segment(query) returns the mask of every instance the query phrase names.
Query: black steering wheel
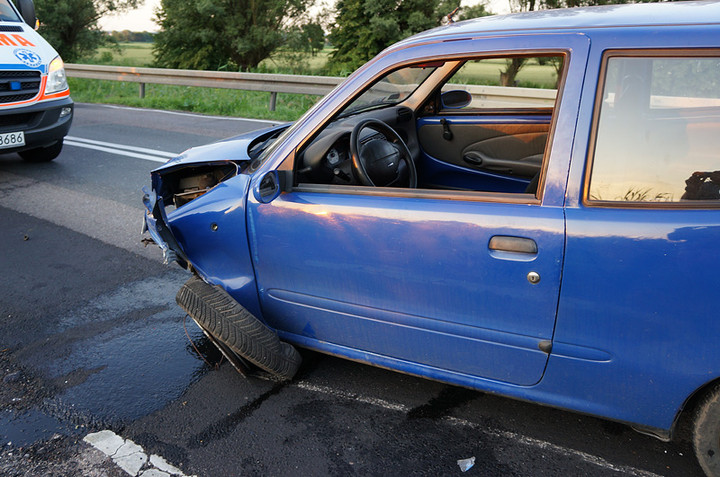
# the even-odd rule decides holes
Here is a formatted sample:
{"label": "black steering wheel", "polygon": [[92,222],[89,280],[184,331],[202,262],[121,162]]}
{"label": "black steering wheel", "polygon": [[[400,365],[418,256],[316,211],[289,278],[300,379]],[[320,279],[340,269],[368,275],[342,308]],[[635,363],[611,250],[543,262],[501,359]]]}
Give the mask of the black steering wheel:
{"label": "black steering wheel", "polygon": [[[350,139],[350,149],[352,160],[353,170],[358,180],[364,185],[386,187],[393,185],[402,177],[401,163],[404,162],[408,171],[408,187],[417,188],[417,170],[408,147],[396,131],[384,122],[374,119],[366,119],[358,123],[353,129]],[[361,133],[365,128],[370,128],[382,134],[386,139],[374,138],[362,145],[360,139]]]}

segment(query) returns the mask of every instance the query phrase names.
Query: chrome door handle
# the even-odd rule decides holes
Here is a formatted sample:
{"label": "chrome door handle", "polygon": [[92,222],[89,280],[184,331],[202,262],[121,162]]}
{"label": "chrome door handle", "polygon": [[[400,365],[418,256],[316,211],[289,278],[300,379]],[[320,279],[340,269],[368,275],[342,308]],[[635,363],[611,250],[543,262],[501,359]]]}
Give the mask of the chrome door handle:
{"label": "chrome door handle", "polygon": [[497,235],[491,238],[488,247],[491,250],[506,252],[529,254],[537,254],[538,250],[537,244],[534,240],[529,238]]}

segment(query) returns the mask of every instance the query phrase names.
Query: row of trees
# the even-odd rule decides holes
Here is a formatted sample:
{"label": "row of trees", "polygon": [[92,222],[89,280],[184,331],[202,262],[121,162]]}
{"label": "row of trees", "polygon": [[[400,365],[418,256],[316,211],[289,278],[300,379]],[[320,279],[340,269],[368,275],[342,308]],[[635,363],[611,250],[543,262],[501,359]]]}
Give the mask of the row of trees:
{"label": "row of trees", "polygon": [[[324,46],[326,30],[335,50],[329,61],[330,73],[351,72],[390,44],[413,34],[441,24],[441,19],[461,5],[461,0],[336,0],[334,19],[308,19],[308,9],[314,0],[162,0],[155,16],[160,28],[153,41],[156,66],[189,69],[248,71],[283,46],[315,52]],[[106,38],[98,27],[98,20],[104,15],[136,8],[144,0],[35,0],[37,13],[42,22],[40,31],[62,55],[65,60],[71,62],[92,53]],[[515,11],[609,3],[610,0],[510,0]],[[481,3],[469,8],[461,8],[456,18],[463,19],[493,14]],[[630,0],[612,0],[616,3]]]}
{"label": "row of trees", "polygon": [[119,43],[122,42],[141,42],[150,43],[154,41],[154,34],[150,32],[145,31],[141,32],[131,31],[126,29],[121,31],[113,31],[109,33],[109,37],[111,41]]}

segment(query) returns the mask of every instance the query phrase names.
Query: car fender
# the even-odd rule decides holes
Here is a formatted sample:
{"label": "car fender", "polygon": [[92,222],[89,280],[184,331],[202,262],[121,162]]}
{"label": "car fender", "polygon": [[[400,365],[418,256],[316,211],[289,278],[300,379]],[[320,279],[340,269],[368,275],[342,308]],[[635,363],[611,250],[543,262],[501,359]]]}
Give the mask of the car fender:
{"label": "car fender", "polygon": [[246,221],[246,203],[251,176],[241,174],[220,184],[202,196],[167,214],[168,224],[177,240],[181,244],[189,262],[198,274],[209,283],[222,285],[231,296],[256,317],[262,319],[253,265],[251,260]]}

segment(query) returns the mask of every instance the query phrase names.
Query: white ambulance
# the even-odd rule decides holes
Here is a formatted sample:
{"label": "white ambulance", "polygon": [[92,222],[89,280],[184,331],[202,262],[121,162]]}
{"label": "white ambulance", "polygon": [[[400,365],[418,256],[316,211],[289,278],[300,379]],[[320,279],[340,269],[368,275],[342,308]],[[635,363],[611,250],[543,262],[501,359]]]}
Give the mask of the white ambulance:
{"label": "white ambulance", "polygon": [[32,0],[15,0],[15,4],[7,0],[0,0],[0,153],[17,152],[24,160],[32,162],[47,162],[58,156],[63,146],[63,138],[67,135],[72,121],[73,106],[66,78],[63,61],[55,50],[35,31],[37,21]]}

